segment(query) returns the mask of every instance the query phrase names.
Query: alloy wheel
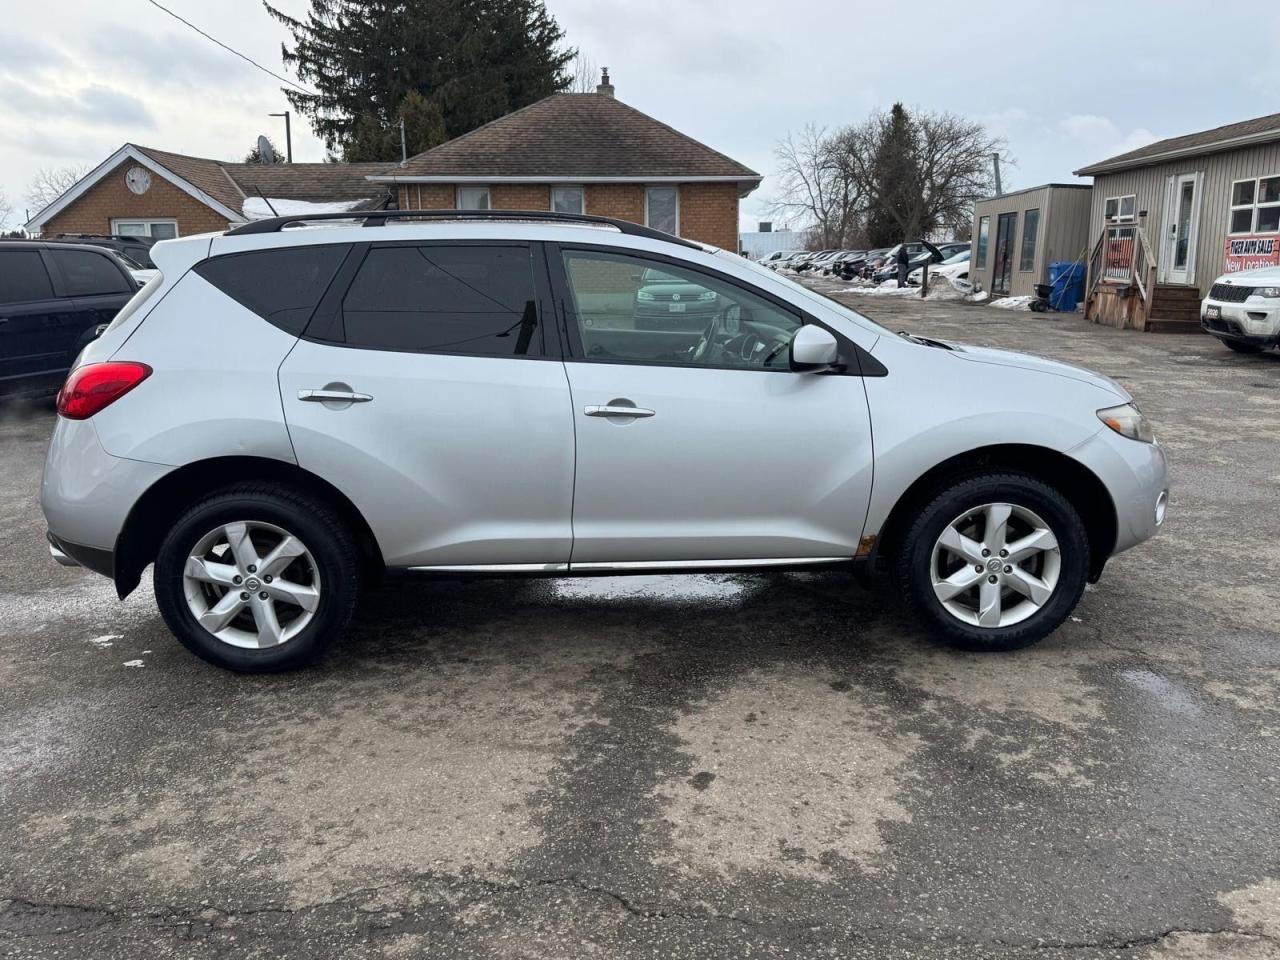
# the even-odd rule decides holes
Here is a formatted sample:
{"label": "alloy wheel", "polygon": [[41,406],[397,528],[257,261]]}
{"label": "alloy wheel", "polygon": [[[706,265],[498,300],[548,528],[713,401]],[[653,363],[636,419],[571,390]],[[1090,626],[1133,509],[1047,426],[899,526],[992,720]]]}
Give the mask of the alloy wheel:
{"label": "alloy wheel", "polygon": [[934,544],[930,561],[930,577],[935,596],[950,615],[965,623],[984,628],[1008,627],[1025,620],[1045,606],[1053,595],[1061,575],[1062,561],[1058,540],[1047,523],[1030,509],[1016,504],[990,503],[969,509],[946,526]]}
{"label": "alloy wheel", "polygon": [[234,647],[255,649],[279,646],[296,636],[311,622],[318,608],[321,594],[321,582],[317,563],[301,540],[279,526],[257,521],[240,521],[220,525],[200,538],[188,556],[183,573],[184,594],[189,609],[197,623],[217,639]]}

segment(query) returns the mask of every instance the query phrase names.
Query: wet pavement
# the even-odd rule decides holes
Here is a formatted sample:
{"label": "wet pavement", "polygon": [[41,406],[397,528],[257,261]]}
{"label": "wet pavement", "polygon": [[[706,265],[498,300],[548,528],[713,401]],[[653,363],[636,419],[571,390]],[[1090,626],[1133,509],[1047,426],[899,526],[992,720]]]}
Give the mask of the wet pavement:
{"label": "wet pavement", "polygon": [[897,329],[1044,354],[1102,370],[1135,393],[1169,452],[1175,481],[1169,520],[1161,537],[1115,560],[1061,631],[1030,651],[983,658],[933,646],[894,601],[831,573],[458,583],[394,579],[364,604],[346,643],[318,669],[277,677],[232,676],[194,659],[166,634],[146,585],[121,605],[106,580],[48,563],[35,491],[52,415],[46,407],[0,413],[0,957],[178,957],[1013,957],[1280,958],[1280,636],[1274,598],[1280,578],[1280,356],[1238,357],[1208,338],[1144,335],[968,305],[850,297],[847,302]]}

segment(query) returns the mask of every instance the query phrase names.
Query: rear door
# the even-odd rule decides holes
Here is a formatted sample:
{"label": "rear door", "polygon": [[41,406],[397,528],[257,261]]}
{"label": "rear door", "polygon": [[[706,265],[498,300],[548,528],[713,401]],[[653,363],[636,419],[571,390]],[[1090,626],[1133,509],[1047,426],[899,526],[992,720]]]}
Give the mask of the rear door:
{"label": "rear door", "polygon": [[570,555],[574,441],[569,392],[555,331],[546,328],[550,297],[540,248],[526,243],[393,243],[358,244],[279,374],[282,403],[298,462],[343,490],[371,525],[388,565],[404,567],[497,567],[535,571],[562,569]]}
{"label": "rear door", "polygon": [[0,393],[12,393],[33,388],[56,387],[71,363],[65,343],[65,330],[74,320],[75,308],[72,302],[57,297],[44,259],[38,249],[0,249]]}

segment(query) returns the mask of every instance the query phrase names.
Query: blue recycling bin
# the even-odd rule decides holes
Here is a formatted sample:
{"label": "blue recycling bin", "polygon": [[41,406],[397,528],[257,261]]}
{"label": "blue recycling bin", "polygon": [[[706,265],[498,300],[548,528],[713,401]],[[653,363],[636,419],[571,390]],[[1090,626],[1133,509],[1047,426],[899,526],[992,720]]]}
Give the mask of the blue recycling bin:
{"label": "blue recycling bin", "polygon": [[1052,310],[1064,312],[1074,312],[1083,296],[1085,276],[1085,263],[1078,261],[1054,261],[1049,264],[1049,283],[1051,290],[1049,301]]}

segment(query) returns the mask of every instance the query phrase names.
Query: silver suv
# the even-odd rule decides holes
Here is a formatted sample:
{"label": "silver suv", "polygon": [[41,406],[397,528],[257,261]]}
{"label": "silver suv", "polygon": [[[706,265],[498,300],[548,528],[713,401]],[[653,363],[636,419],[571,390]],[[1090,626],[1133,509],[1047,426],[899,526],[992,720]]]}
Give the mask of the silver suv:
{"label": "silver suv", "polygon": [[[265,221],[154,246],[159,273],[81,355],[62,390],[41,493],[53,557],[110,576],[123,598],[152,563],[156,599],[168,627],[194,654],[235,671],[273,671],[308,662],[343,634],[363,585],[389,567],[437,575],[584,575],[834,566],[887,573],[936,634],[969,650],[1009,650],[1040,640],[1062,622],[1109,558],[1157,532],[1167,501],[1165,457],[1127,392],[1107,378],[1058,362],[899,334],[743,258],[622,221],[541,213],[377,213]],[[680,285],[664,323],[652,322],[659,300],[642,297],[656,273]],[[715,312],[690,311],[686,294]]]}

